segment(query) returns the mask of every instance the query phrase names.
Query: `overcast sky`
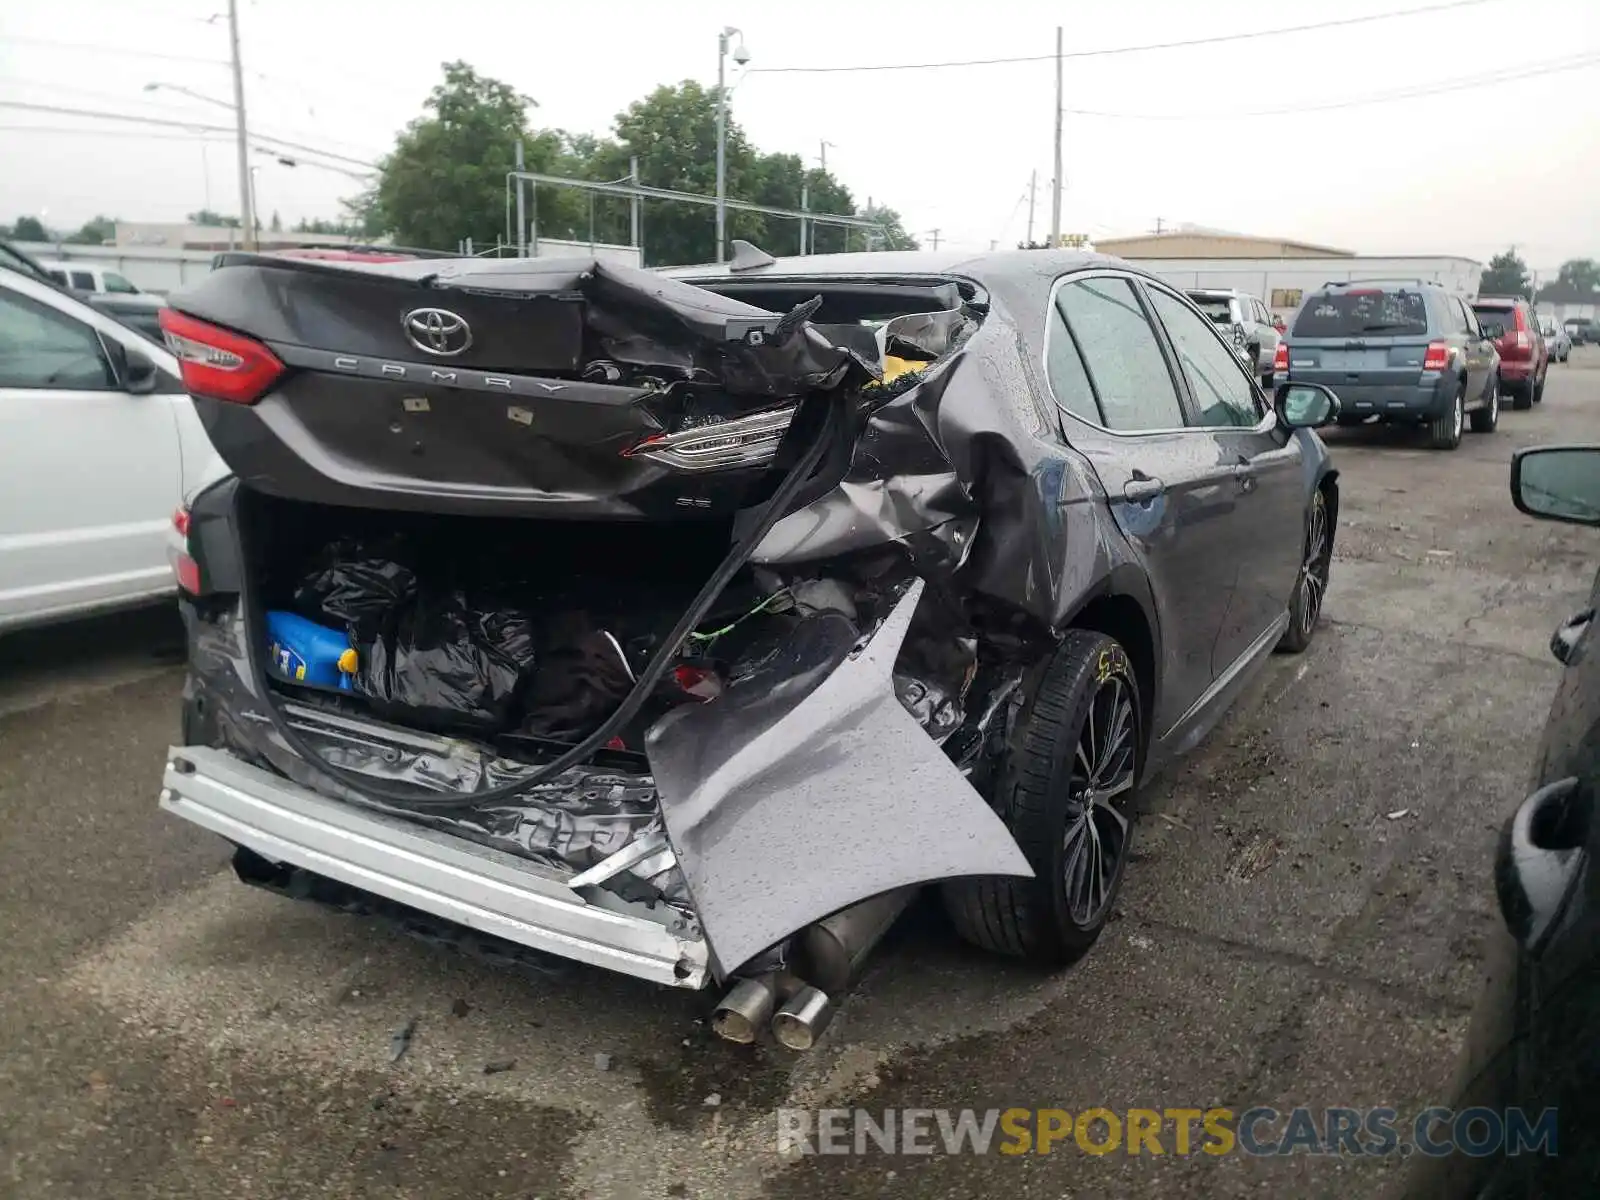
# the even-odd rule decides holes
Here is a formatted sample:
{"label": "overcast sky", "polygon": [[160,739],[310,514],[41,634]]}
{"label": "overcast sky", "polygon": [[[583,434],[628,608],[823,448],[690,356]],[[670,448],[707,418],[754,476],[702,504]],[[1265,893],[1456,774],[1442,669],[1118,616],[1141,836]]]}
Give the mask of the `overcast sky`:
{"label": "overcast sky", "polygon": [[[892,205],[925,244],[936,227],[945,246],[1007,246],[1026,235],[1029,172],[1039,172],[1035,236],[1048,232],[1054,63],[1045,61],[919,70],[792,74],[773,70],[1052,55],[1057,19],[1069,53],[1265,30],[1440,3],[1436,0],[1264,3],[1260,0],[1117,0],[1111,3],[783,3],[503,0],[241,0],[247,108],[253,128],[361,161],[381,156],[439,78],[439,63],[460,57],[538,100],[534,123],[606,135],[618,110],[660,83],[715,80],[717,29],[741,25],[751,67],[732,95],[732,111],[758,149],[817,156],[826,140],[829,166],[856,195]],[[1249,40],[1066,61],[1063,230],[1102,238],[1188,222],[1384,254],[1458,254],[1484,259],[1512,242],[1535,269],[1600,252],[1600,10],[1596,0],[1490,0],[1446,11]],[[162,82],[229,99],[226,20],[206,23],[226,0],[54,0],[0,3],[0,100],[227,125],[231,112],[145,83]],[[203,206],[238,212],[237,168],[228,139],[0,106],[0,221],[30,212],[65,230],[98,213],[143,220],[176,220]],[[357,179],[257,154],[262,218],[334,217]]]}

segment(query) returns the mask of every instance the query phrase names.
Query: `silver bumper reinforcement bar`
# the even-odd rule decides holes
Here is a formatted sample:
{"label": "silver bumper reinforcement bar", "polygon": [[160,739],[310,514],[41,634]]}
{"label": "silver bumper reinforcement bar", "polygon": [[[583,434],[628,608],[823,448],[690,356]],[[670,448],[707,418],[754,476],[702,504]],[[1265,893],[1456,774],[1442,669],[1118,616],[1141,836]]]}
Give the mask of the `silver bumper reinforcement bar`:
{"label": "silver bumper reinforcement bar", "polygon": [[591,903],[570,886],[570,875],[447,834],[322,796],[214,747],[170,747],[160,800],[162,808],[273,861],[284,863],[530,948],[675,987],[700,988],[707,982],[709,952],[703,939],[677,936],[667,925],[676,915],[663,907],[663,923]]}

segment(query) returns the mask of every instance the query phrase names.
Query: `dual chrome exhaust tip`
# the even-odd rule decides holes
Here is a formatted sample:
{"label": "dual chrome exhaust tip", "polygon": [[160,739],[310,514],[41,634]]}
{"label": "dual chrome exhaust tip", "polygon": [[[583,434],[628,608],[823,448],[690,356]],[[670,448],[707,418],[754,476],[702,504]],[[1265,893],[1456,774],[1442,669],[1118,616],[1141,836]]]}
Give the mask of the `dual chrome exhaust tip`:
{"label": "dual chrome exhaust tip", "polygon": [[790,1050],[803,1051],[812,1048],[830,1022],[837,1007],[825,992],[809,984],[798,984],[780,1006],[778,1002],[780,980],[776,972],[758,977],[741,979],[718,1004],[712,1016],[712,1028],[721,1038],[741,1044],[755,1043],[763,1028],[769,1028],[777,1041]]}

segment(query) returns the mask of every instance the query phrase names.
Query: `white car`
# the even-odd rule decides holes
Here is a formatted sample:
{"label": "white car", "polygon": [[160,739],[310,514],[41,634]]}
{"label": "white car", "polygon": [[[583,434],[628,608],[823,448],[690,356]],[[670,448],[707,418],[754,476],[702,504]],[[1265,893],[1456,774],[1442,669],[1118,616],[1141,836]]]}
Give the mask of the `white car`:
{"label": "white car", "polygon": [[119,272],[86,261],[50,259],[42,259],[37,262],[54,279],[63,286],[86,292],[132,294],[143,294],[141,290]]}
{"label": "white car", "polygon": [[0,631],[156,600],[176,590],[169,560],[169,536],[176,513],[187,496],[225,472],[182,386],[176,360],[163,348],[49,283],[15,270],[0,268]]}

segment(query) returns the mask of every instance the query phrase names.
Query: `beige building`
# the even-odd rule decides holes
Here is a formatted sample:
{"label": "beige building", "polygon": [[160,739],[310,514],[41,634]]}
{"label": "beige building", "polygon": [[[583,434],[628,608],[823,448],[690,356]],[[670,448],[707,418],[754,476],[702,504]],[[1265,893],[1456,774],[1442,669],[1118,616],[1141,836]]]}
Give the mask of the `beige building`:
{"label": "beige building", "polygon": [[1094,249],[1101,253],[1128,259],[1316,259],[1355,257],[1353,251],[1288,240],[1206,230],[1177,229],[1171,232],[1094,241]]}
{"label": "beige building", "polygon": [[[242,229],[223,226],[205,226],[182,223],[116,222],[114,246],[123,249],[155,249],[217,251],[240,248],[242,242]],[[257,244],[261,250],[299,246],[341,246],[357,240],[347,236],[289,231],[261,231],[257,234]]]}

